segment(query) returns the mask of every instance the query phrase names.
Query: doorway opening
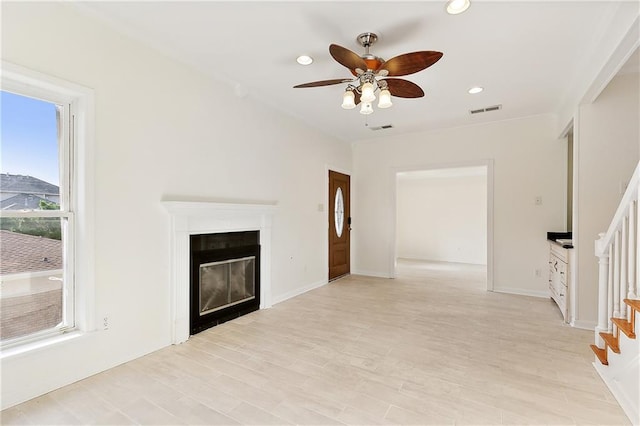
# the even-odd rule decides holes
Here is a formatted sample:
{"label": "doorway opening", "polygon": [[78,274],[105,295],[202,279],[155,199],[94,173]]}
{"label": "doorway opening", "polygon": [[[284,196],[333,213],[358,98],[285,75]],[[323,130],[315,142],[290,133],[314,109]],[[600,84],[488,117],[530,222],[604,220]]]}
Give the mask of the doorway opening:
{"label": "doorway opening", "polygon": [[395,205],[395,229],[391,276],[425,274],[431,276],[441,271],[449,273],[453,271],[476,277],[475,282],[484,289],[493,290],[492,269],[493,209],[493,173],[491,160],[474,163],[428,167],[417,169],[394,171]]}

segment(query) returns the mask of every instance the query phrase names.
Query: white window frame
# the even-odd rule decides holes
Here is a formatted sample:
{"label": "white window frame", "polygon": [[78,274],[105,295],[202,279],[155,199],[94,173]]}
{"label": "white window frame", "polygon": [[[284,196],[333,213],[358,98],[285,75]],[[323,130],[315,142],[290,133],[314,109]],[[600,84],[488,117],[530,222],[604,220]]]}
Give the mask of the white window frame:
{"label": "white window frame", "polygon": [[66,219],[66,229],[62,229],[64,257],[63,318],[62,326],[1,342],[2,357],[19,349],[26,350],[57,341],[70,332],[82,333],[95,330],[94,284],[94,203],[92,190],[94,181],[93,138],[94,95],[91,89],[7,62],[2,60],[1,77],[1,89],[5,91],[54,103],[62,106],[62,118],[59,122],[62,137],[67,139],[60,142],[59,157],[60,173],[60,211],[36,211],[22,212],[0,211],[0,217],[57,217]]}

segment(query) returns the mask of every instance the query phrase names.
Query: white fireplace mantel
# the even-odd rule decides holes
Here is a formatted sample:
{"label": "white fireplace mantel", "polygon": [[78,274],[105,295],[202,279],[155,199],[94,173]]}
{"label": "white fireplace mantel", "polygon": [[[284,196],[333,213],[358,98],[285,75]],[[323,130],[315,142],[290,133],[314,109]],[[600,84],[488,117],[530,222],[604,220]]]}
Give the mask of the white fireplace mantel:
{"label": "white fireplace mantel", "polygon": [[245,204],[214,202],[163,201],[162,205],[171,214],[171,279],[170,283],[171,299],[171,311],[172,343],[177,344],[186,341],[189,337],[189,330],[190,242],[190,235],[200,234],[259,230],[261,250],[260,255],[260,309],[271,307],[271,229],[272,217],[277,208],[275,204]]}

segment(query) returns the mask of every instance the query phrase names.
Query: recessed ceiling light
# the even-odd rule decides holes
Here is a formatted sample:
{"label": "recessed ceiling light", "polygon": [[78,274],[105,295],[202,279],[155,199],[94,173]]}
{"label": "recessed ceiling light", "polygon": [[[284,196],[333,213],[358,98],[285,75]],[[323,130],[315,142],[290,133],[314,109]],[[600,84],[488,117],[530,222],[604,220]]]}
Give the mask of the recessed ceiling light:
{"label": "recessed ceiling light", "polygon": [[446,9],[447,13],[455,15],[455,14],[459,14],[467,10],[470,6],[470,0],[447,0],[446,5]]}
{"label": "recessed ceiling light", "polygon": [[313,58],[307,55],[300,55],[296,60],[298,64],[303,65],[309,65],[313,62]]}
{"label": "recessed ceiling light", "polygon": [[477,87],[477,86],[475,87],[471,87],[468,91],[469,94],[476,94],[482,92],[484,89],[481,87]]}

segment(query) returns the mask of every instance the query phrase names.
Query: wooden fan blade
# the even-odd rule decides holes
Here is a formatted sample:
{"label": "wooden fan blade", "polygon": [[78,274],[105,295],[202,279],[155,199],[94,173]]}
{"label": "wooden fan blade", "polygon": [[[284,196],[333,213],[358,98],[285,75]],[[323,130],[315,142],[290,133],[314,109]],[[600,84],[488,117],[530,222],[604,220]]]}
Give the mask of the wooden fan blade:
{"label": "wooden fan blade", "polygon": [[434,64],[443,56],[443,52],[429,51],[419,51],[400,55],[392,58],[383,63],[377,71],[387,70],[389,76],[400,76],[407,75],[418,72],[427,68]]}
{"label": "wooden fan blade", "polygon": [[412,82],[407,80],[401,79],[383,79],[387,83],[388,89],[393,96],[404,98],[418,98],[424,96],[424,92],[419,86]]}
{"label": "wooden fan blade", "polygon": [[293,86],[295,88],[300,88],[317,87],[338,84],[343,83],[347,83],[353,81],[350,79],[346,79],[342,78],[344,79],[335,79],[319,81],[312,82]]}
{"label": "wooden fan blade", "polygon": [[354,52],[350,50],[335,44],[331,44],[329,48],[330,54],[336,61],[350,70],[354,70],[357,68],[364,70],[368,69],[366,62],[358,55]]}

